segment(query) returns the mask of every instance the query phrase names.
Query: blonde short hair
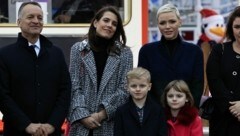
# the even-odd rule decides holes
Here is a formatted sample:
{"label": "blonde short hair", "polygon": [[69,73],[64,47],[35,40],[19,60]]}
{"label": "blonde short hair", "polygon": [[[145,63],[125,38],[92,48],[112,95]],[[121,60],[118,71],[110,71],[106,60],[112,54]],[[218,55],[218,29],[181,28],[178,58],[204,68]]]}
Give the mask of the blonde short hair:
{"label": "blonde short hair", "polygon": [[170,4],[166,4],[160,7],[157,12],[156,18],[158,19],[158,18],[161,13],[174,12],[178,18],[179,20],[180,18],[180,13],[178,9],[177,10],[177,6],[176,8],[173,4],[168,3]]}
{"label": "blonde short hair", "polygon": [[127,81],[129,82],[130,79],[137,78],[138,79],[142,77],[145,77],[149,83],[151,81],[151,77],[150,73],[147,69],[140,67],[136,67],[138,68],[134,68],[127,73]]}

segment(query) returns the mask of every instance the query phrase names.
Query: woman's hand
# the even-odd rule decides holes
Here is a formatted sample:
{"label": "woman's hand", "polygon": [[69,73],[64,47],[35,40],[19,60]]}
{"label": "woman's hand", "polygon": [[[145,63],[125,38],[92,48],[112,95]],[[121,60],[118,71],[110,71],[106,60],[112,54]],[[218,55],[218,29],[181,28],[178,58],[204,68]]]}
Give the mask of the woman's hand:
{"label": "woman's hand", "polygon": [[102,110],[98,112],[98,114],[100,122],[101,122],[105,119],[107,118],[107,114],[105,109],[102,109]]}
{"label": "woman's hand", "polygon": [[80,121],[86,128],[93,129],[100,127],[101,125],[94,117],[90,116],[91,117],[87,117],[85,118]]}
{"label": "woman's hand", "polygon": [[235,101],[231,102],[228,102],[232,105],[229,107],[230,113],[233,113],[231,114],[238,118],[239,121],[240,119],[240,101]]}

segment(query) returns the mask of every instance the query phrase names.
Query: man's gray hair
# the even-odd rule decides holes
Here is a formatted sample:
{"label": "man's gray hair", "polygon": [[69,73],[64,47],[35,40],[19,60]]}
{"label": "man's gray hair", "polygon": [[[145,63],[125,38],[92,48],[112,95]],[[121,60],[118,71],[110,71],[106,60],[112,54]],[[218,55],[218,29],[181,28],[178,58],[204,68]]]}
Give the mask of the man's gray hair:
{"label": "man's gray hair", "polygon": [[180,13],[178,9],[177,10],[177,6],[176,8],[173,4],[168,3],[170,4],[166,4],[160,7],[157,12],[156,18],[158,19],[158,18],[161,13],[174,12],[179,19],[180,19]]}
{"label": "man's gray hair", "polygon": [[41,5],[38,3],[34,1],[29,1],[31,2],[26,2],[22,3],[18,11],[18,18],[21,18],[22,16],[22,10],[25,6],[31,4],[29,5],[34,5],[40,7],[41,9]]}

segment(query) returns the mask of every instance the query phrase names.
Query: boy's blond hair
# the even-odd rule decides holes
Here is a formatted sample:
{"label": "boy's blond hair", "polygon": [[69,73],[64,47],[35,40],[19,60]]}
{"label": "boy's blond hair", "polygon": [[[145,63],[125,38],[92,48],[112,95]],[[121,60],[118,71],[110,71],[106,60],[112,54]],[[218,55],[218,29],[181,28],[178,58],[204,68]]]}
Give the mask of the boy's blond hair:
{"label": "boy's blond hair", "polygon": [[132,78],[137,79],[144,77],[146,78],[149,83],[151,81],[151,77],[150,73],[147,69],[140,67],[136,67],[138,68],[134,68],[127,73],[127,80],[129,83],[129,80],[134,79]]}

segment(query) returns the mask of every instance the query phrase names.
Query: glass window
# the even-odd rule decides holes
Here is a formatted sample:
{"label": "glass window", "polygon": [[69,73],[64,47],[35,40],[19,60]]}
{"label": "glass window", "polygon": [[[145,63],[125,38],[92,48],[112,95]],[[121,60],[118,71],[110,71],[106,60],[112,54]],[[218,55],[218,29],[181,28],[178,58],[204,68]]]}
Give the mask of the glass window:
{"label": "glass window", "polygon": [[[89,24],[92,18],[97,11],[102,7],[107,5],[111,5],[116,6],[119,11],[119,12],[123,19],[124,24],[125,24],[130,20],[131,0],[33,0],[39,2],[40,6],[41,5],[44,12],[44,23],[50,26],[69,26],[85,24]],[[30,0],[2,0],[0,6],[0,26],[9,25],[16,25],[17,15],[18,10],[22,2],[32,1]]]}

